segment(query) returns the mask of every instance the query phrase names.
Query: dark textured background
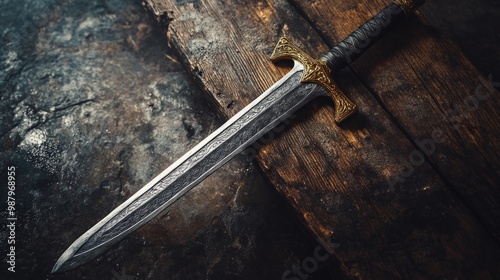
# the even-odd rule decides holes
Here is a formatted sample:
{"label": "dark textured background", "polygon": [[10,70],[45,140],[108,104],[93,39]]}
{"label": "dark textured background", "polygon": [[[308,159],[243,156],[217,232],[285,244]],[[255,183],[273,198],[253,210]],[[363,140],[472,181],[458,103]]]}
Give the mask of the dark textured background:
{"label": "dark textured background", "polygon": [[475,67],[486,77],[491,74],[494,81],[500,81],[500,1],[492,0],[441,0],[437,1],[427,0],[425,5],[420,9],[434,27],[447,37],[459,45],[459,46]]}
{"label": "dark textured background", "polygon": [[[16,165],[18,224],[16,230],[16,274],[8,272],[5,260],[7,246],[6,213],[1,211],[0,251],[2,256],[0,279],[280,279],[283,272],[312,254],[317,244],[306,235],[248,157],[240,156],[213,175],[167,211],[99,258],[80,268],[54,277],[48,273],[59,255],[79,236],[158,173],[220,125],[196,87],[177,61],[165,38],[150,15],[143,9],[138,1],[126,0],[15,1],[8,0],[1,3],[0,16],[0,127],[1,209],[6,209],[6,166]],[[483,75],[498,80],[500,55],[499,1],[478,0],[430,1],[421,9],[434,26],[457,43]],[[328,263],[333,269],[322,268],[309,279],[326,279],[330,273],[335,274],[335,265]]]}

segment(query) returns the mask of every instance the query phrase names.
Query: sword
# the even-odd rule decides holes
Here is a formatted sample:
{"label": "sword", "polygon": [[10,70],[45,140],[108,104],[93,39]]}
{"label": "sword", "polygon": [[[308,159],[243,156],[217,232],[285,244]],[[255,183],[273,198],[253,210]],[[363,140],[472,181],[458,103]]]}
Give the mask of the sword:
{"label": "sword", "polygon": [[317,97],[326,95],[333,97],[336,122],[341,122],[356,111],[356,105],[343,94],[331,78],[331,74],[339,71],[355,60],[393,27],[408,18],[425,0],[395,0],[348,36],[319,59],[315,59],[303,51],[284,36],[280,39],[271,57],[273,61],[292,58],[294,66],[288,73],[253,101],[146,185],[72,243],[57,261],[51,273],[63,272],[83,265],[104,252],[131,233],[146,223],[185,194],[212,173],[311,100]]}

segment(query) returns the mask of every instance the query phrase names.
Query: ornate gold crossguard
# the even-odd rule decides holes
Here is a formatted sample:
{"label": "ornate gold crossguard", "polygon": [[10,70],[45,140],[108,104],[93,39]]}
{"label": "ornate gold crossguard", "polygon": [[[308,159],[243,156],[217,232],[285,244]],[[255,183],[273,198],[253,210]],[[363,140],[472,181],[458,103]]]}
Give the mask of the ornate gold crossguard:
{"label": "ornate gold crossguard", "polygon": [[316,83],[324,87],[329,92],[333,99],[335,104],[335,119],[337,122],[341,122],[357,110],[357,106],[350,100],[349,100],[330,77],[331,70],[324,61],[313,58],[303,51],[286,37],[281,37],[271,56],[271,60],[276,61],[284,59],[293,59],[303,64],[304,68],[303,74],[300,82],[311,82]]}
{"label": "ornate gold crossguard", "polygon": [[378,40],[393,26],[397,25],[413,13],[418,7],[424,3],[424,0],[394,0],[394,3],[390,4],[377,14],[353,32],[348,37],[331,49],[319,59],[314,59],[294,44],[287,37],[282,37],[279,41],[271,57],[273,61],[284,59],[293,59],[299,62],[304,66],[304,70],[301,82],[312,82],[320,85],[329,92],[335,103],[335,121],[341,122],[357,110],[357,106],[350,100],[346,97],[330,77],[331,72],[336,72],[347,66]]}

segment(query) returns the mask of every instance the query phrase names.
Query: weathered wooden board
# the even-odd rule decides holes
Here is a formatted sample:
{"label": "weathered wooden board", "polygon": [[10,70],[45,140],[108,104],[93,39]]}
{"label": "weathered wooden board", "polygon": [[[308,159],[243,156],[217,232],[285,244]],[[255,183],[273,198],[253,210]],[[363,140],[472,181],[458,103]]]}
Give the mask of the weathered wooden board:
{"label": "weathered wooden board", "polygon": [[[497,118],[493,106],[497,94],[452,45],[440,36],[418,16],[386,38],[351,68],[341,72],[336,78],[339,85],[359,106],[359,113],[341,125],[336,125],[333,119],[332,102],[326,99],[313,101],[256,145],[260,165],[276,188],[290,204],[307,227],[340,262],[348,278],[371,279],[461,279],[490,279],[500,274],[496,265],[499,261],[497,240],[490,233],[498,234],[498,221],[495,217],[498,203],[498,144],[490,140],[498,138]],[[328,45],[337,42],[387,3],[380,1],[304,1],[291,4],[285,1],[194,1],[146,0],[147,5],[157,16],[171,43],[206,94],[207,100],[224,119],[236,113],[286,72],[286,68],[273,66],[268,58],[280,35],[286,34],[311,54],[323,54]],[[464,100],[480,86],[490,94],[477,95],[481,107],[460,118],[467,134],[450,119],[445,110],[455,102]],[[304,278],[298,272],[288,276]],[[489,115],[492,121],[484,119]]]}
{"label": "weathered wooden board", "polygon": [[[500,125],[500,116],[495,107],[500,101],[500,97],[493,87],[494,81],[488,81],[480,75],[455,45],[436,32],[422,16],[415,18],[403,27],[396,30],[365,56],[353,64],[351,68],[363,84],[367,85],[371,92],[379,101],[397,125],[414,143],[415,148],[427,156],[430,162],[450,188],[475,212],[497,238],[500,238],[500,143],[499,139]],[[317,28],[329,44],[335,43],[380,9],[387,1],[360,2],[355,9],[360,15],[354,20],[351,11],[342,0],[332,6],[330,1],[316,1],[313,6],[299,1],[295,3],[310,19],[315,21]],[[405,187],[405,182],[412,179],[413,172],[420,172],[418,161],[411,162],[411,154],[405,154],[401,161],[401,165],[409,165],[403,161],[410,162],[413,166],[409,171],[394,175],[390,182],[395,187]],[[437,137],[442,139],[433,141]]]}

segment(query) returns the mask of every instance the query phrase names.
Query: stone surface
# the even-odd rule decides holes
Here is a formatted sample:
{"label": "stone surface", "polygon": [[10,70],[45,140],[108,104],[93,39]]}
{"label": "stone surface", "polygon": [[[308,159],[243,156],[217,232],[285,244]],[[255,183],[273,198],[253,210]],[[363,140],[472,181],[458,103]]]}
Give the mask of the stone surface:
{"label": "stone surface", "polygon": [[[158,173],[220,125],[200,93],[183,70],[155,23],[137,1],[94,0],[46,1],[1,1],[0,18],[0,152],[1,218],[0,251],[2,256],[1,279],[280,279],[284,272],[313,254],[316,244],[304,234],[248,157],[240,156],[210,177],[192,192],[151,222],[102,256],[81,268],[59,275],[50,275],[50,270],[59,256],[74,240]],[[440,31],[456,40],[484,75],[495,74],[498,57],[498,35],[492,26],[498,11],[498,4],[484,0],[471,2],[455,1],[457,7],[463,4],[470,8],[459,11],[446,8],[444,2],[429,1],[422,11]],[[7,235],[6,190],[8,166],[16,166],[16,273],[7,272]],[[308,279],[342,278],[336,272],[335,265],[328,263],[332,268],[329,272],[323,266]],[[474,34],[478,40],[468,40]]]}
{"label": "stone surface", "polygon": [[[7,192],[7,167],[16,167],[16,262],[15,273],[7,271],[7,213],[2,210],[1,243],[2,266],[0,274],[2,279],[259,279],[280,278],[283,272],[313,253],[316,243],[308,240],[294,220],[290,217],[271,187],[247,157],[240,156],[228,164],[169,209],[108,252],[85,266],[59,275],[49,275],[56,260],[73,241],[190,148],[203,139],[220,124],[169,49],[166,40],[140,3],[132,1],[27,1],[3,1],[0,15],[2,28],[0,47],[1,86],[0,147],[1,151],[2,209],[6,208]],[[322,275],[321,270],[315,274],[316,279]]]}

